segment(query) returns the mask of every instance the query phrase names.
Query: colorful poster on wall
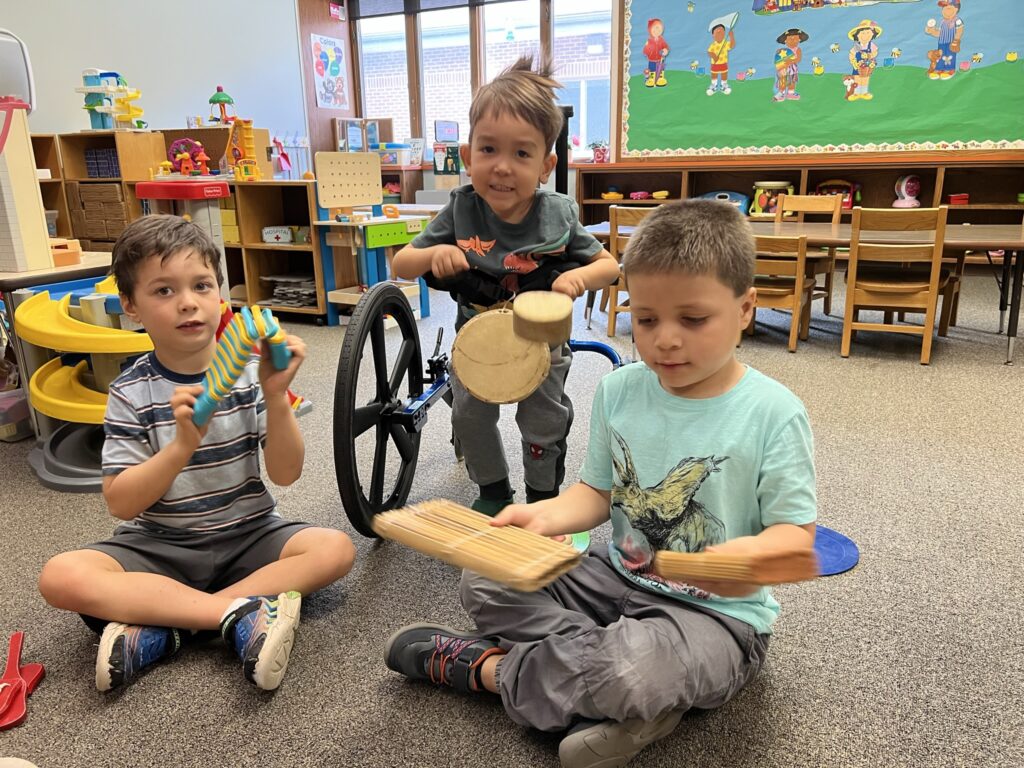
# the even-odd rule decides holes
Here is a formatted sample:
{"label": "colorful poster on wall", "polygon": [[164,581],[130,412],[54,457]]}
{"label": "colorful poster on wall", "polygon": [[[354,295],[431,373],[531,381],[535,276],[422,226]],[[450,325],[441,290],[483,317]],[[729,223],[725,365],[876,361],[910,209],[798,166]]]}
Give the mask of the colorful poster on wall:
{"label": "colorful poster on wall", "polygon": [[342,41],[313,33],[311,37],[314,89],[315,87],[317,107],[328,109],[349,110],[349,92],[345,54]]}
{"label": "colorful poster on wall", "polygon": [[621,153],[624,158],[674,156],[972,149],[1024,149],[1024,24],[1009,21],[1021,18],[1020,0],[687,0],[671,4],[658,0],[624,0],[624,37]]}

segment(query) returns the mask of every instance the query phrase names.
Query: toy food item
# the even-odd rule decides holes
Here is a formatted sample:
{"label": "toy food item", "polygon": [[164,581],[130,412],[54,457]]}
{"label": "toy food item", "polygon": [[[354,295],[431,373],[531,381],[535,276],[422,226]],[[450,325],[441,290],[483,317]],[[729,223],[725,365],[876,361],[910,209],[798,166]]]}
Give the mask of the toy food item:
{"label": "toy food item", "polygon": [[652,193],[651,197],[655,199],[662,200],[669,198],[669,192],[666,190],[660,190]]}
{"label": "toy food item", "polygon": [[601,194],[601,198],[605,200],[619,200],[623,199],[623,194],[619,192],[615,191],[609,191]]}
{"label": "toy food item", "polygon": [[629,197],[633,200],[643,200],[650,199],[651,195],[649,192],[643,191],[636,191],[630,193]]}

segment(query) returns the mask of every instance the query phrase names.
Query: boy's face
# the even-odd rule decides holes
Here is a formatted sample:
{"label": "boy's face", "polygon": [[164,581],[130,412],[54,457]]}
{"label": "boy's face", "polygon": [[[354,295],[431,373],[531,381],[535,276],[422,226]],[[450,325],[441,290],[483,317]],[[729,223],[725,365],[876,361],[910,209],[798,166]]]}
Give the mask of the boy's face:
{"label": "boy's face", "polygon": [[649,34],[653,37],[658,37],[662,35],[664,30],[663,24],[659,23],[655,23],[650,26]]}
{"label": "boy's face", "polygon": [[725,28],[722,26],[716,26],[712,32],[714,41],[718,42],[722,42],[725,38],[726,34]]}
{"label": "boy's face", "polygon": [[131,297],[122,294],[121,299],[126,314],[145,328],[161,361],[168,365],[187,361],[194,355],[214,348],[216,341],[215,337],[220,318],[220,296],[214,270],[200,255],[191,250],[182,250],[163,260],[155,255],[140,263],[136,276],[136,285]]}
{"label": "boy's face", "polygon": [[713,276],[673,272],[650,274],[632,274],[627,277],[634,337],[641,358],[656,374],[662,387],[672,395],[690,398],[706,398],[722,394],[733,385],[738,364],[733,354],[741,331],[751,319],[756,294],[753,288],[737,298],[732,290]]}
{"label": "boy's face", "polygon": [[476,192],[482,197],[501,220],[510,223],[519,223],[531,209],[538,184],[547,180],[556,163],[556,157],[545,144],[544,136],[538,128],[511,114],[486,114],[473,126],[471,144],[460,146],[460,156]]}

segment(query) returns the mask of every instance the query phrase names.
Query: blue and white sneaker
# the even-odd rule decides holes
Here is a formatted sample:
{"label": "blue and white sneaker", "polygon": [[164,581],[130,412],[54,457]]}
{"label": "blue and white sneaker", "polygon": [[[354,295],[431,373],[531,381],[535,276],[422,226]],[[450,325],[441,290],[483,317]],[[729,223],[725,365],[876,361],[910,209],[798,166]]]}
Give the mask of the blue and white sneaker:
{"label": "blue and white sneaker", "polygon": [[301,596],[298,592],[290,591],[276,597],[260,596],[253,597],[226,616],[221,623],[221,635],[225,642],[236,652],[243,664],[243,671],[247,680],[264,690],[275,690],[280,684],[286,671],[300,612]]}
{"label": "blue and white sneaker", "polygon": [[181,633],[176,628],[130,625],[112,622],[107,624],[101,636],[96,664],[96,688],[102,692],[130,683],[145,667],[174,654],[181,646]]}

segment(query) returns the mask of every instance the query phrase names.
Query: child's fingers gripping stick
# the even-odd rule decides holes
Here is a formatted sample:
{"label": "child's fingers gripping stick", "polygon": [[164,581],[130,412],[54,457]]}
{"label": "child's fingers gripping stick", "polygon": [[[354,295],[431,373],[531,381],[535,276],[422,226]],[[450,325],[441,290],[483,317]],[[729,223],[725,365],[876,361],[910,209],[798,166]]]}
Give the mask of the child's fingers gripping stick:
{"label": "child's fingers gripping stick", "polygon": [[270,349],[271,360],[276,370],[283,370],[287,368],[292,356],[288,343],[287,336],[269,309],[262,308],[260,312],[265,330],[263,335]]}

